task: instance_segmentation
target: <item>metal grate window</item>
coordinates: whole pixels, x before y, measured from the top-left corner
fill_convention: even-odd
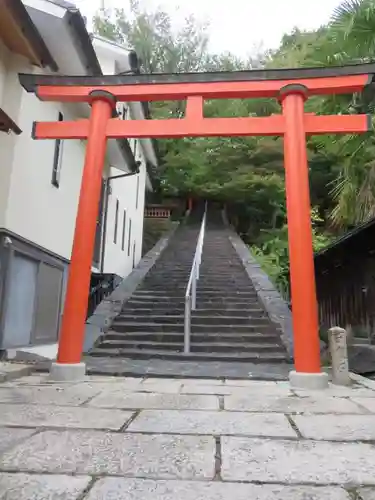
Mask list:
[[[119,201],[120,200],[116,199],[116,207],[115,218],[114,235],[114,241],[115,245],[117,243],[118,225],[119,207]]]
[[[139,175],[137,176],[137,180],[136,197],[136,209],[138,209],[139,195]]]
[[[126,250],[125,249],[125,244],[126,226],[126,210],[124,210],[123,215],[123,224],[122,241],[122,251]]]
[[[61,139],[57,139],[55,142],[54,158],[53,162],[53,166],[52,179],[51,181],[54,186],[58,188],[60,184],[60,177],[62,161],[63,143]],[[58,121],[61,122],[64,120],[63,114],[59,111],[58,117]]]
[[[128,243],[128,256],[130,256],[131,244],[131,238],[132,222],[130,218],[129,222],[129,226]]]

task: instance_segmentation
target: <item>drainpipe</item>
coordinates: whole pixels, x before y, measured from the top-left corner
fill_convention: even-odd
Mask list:
[[[108,210],[109,199],[110,189],[110,181],[118,179],[136,175],[140,172],[139,168],[141,164],[140,162],[136,162],[137,164],[137,168],[134,172],[108,177],[105,182],[106,185],[105,190],[105,196],[103,228],[102,245],[101,255],[100,262],[101,260],[100,267],[100,271],[103,275],[104,269],[104,264],[106,241],[107,224]]]

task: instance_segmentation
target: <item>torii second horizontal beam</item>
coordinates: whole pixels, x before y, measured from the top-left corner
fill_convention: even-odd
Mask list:
[[[126,138],[166,138],[230,136],[282,136],[285,131],[284,117],[280,115],[273,115],[268,117],[228,118],[204,118],[198,119],[194,118],[155,120],[123,120],[116,118],[108,120],[106,136],[111,139]],[[304,117],[305,125],[305,131],[307,135],[317,135],[329,133],[363,133],[371,130],[371,117],[367,115],[316,115],[306,113]],[[89,132],[89,119],[75,121],[57,122],[34,122],[33,137],[37,139],[87,139]]]

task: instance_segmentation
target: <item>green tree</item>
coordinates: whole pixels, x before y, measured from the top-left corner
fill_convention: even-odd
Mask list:
[[[94,24],[96,32],[136,51],[140,58],[144,72],[229,71],[263,67],[268,68],[336,65],[372,61],[375,57],[375,0],[346,0],[334,11],[331,21],[317,30],[302,31],[297,28],[284,36],[278,49],[244,60],[232,54],[213,54],[209,52],[207,25],[201,24],[191,15],[177,31],[170,15],[160,9],[153,11],[146,10],[141,2],[132,1],[129,13],[121,9],[103,12],[96,16]],[[283,159],[283,145],[279,138],[190,138],[158,141],[163,161],[159,173],[160,185],[163,193],[176,196],[191,195],[220,200],[226,203],[232,221],[248,243],[258,249],[258,257],[272,264],[272,276],[282,289],[288,260]],[[370,134],[359,136],[321,136],[308,138],[309,173],[314,222],[314,243],[316,250],[331,240],[332,236],[375,215],[375,142]],[[205,117],[266,116],[281,112],[277,100],[259,99],[255,100],[213,100],[205,103]],[[305,110],[319,114],[337,114],[374,113],[374,101],[371,92],[358,95],[345,95],[309,98]],[[181,117],[184,112],[184,102],[152,103],[152,113],[155,118]]]
[[[135,50],[140,58],[143,70],[147,73],[164,72],[169,73],[178,72],[199,71],[204,70],[208,57],[207,47],[208,43],[207,25],[198,22],[193,15],[187,18],[180,29],[175,32],[172,26],[172,20],[168,13],[160,9],[153,11],[145,8],[140,1],[131,0],[129,13],[123,9],[108,10],[95,16],[94,21],[94,32]]]

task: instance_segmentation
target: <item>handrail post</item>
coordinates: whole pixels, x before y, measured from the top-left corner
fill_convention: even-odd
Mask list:
[[[190,353],[190,344],[191,322],[191,299],[190,295],[186,295],[188,296],[185,296],[185,309],[184,330],[184,353],[186,354]]]
[[[197,309],[196,308],[196,301],[197,283],[197,278],[198,266],[196,266],[195,269],[193,276],[192,287],[192,303],[191,305],[193,310]]]

